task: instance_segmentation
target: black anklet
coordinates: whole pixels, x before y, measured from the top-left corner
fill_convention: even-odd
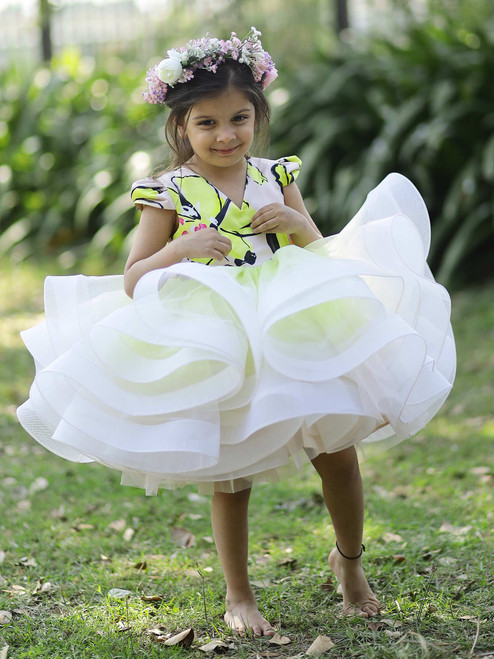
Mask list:
[[[366,551],[365,546],[362,544],[360,553],[356,556],[352,557],[347,556],[343,553],[339,547],[337,541],[336,543],[336,547],[341,556],[348,560],[355,560],[361,557],[364,550],[365,551]]]

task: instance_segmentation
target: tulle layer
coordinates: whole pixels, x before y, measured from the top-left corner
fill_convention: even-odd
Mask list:
[[[139,281],[132,302],[123,291],[123,277],[47,277],[45,288],[46,322],[21,334],[37,365],[29,400],[17,410],[21,423],[36,440],[56,454],[77,462],[95,461],[122,471],[122,483],[144,487],[147,493],[192,482],[204,490],[234,491],[248,486],[252,480],[279,478],[290,464],[298,465],[322,452],[334,452],[357,443],[396,442],[417,432],[432,418],[449,394],[455,375],[455,349],[450,323],[450,299],[445,289],[434,281],[425,262],[429,238],[427,212],[418,192],[406,178],[391,174],[371,193],[361,210],[342,232],[302,248],[288,245],[260,266],[239,268],[183,263],[148,273]]]

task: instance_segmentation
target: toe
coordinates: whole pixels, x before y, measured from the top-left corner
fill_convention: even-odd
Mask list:
[[[252,628],[252,632],[255,637],[259,637],[262,636],[262,631],[260,626],[256,625],[255,624]]]

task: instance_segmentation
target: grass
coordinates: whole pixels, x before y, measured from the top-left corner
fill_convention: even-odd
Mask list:
[[[0,625],[0,653],[8,645],[8,658],[49,657],[55,659],[78,658],[203,657],[197,647],[215,637],[233,645],[228,657],[293,656],[305,651],[319,634],[330,636],[335,646],[324,656],[342,658],[494,657],[493,470],[492,462],[494,369],[494,287],[460,293],[454,297],[454,322],[460,365],[456,386],[440,414],[415,438],[361,464],[366,491],[365,563],[371,583],[385,606],[378,623],[344,618],[326,559],[335,539],[322,503],[318,479],[310,467],[285,482],[256,487],[251,502],[250,569],[262,610],[292,643],[280,648],[264,640],[233,637],[223,625],[223,581],[212,541],[207,497],[198,497],[191,487],[146,499],[140,490],[120,486],[118,474],[97,465],[74,465],[51,455],[26,436],[15,420],[15,407],[26,398],[34,367],[18,336],[18,330],[32,325],[42,316],[42,265],[0,269],[0,366],[0,610],[12,613],[11,624]],[[165,646],[158,636],[172,634],[193,627],[196,637],[190,649]],[[126,599],[117,599],[108,593],[115,588],[131,591]]]

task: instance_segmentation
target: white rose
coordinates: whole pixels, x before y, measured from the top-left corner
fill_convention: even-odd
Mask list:
[[[161,81],[167,84],[172,85],[177,82],[181,75],[183,71],[181,63],[178,59],[172,58],[168,58],[161,61],[157,66],[156,71],[158,76]]]

